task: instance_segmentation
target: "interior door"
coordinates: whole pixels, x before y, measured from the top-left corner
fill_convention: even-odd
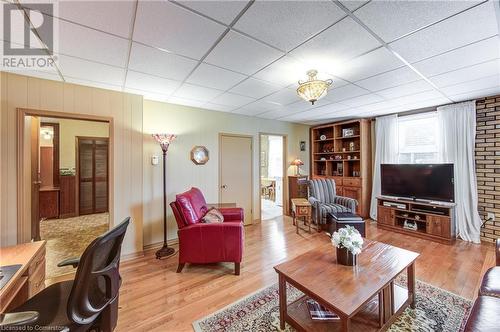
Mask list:
[[[40,241],[40,228],[39,221],[40,223],[39,210],[39,192],[41,183],[39,169],[39,146],[40,124],[39,118],[32,116],[30,126],[30,153],[31,175],[31,238],[36,241]]]
[[[107,138],[86,138],[78,137],[77,142],[78,146],[77,151],[77,158],[78,162],[77,167],[78,178],[79,212],[80,215],[107,212],[108,208],[108,154],[109,146]]]
[[[219,181],[220,185],[219,192],[220,203],[235,203],[244,209],[244,224],[251,224],[253,220],[252,205],[252,137],[225,135],[221,135],[219,151],[220,155],[220,177]]]

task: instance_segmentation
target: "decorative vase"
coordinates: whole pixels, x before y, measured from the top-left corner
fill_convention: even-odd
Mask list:
[[[353,266],[357,265],[357,255],[353,255],[350,251],[345,248],[336,248],[337,262],[340,264],[348,266]]]

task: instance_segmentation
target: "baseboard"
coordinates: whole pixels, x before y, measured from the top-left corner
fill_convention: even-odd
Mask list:
[[[154,250],[161,248],[163,246],[163,242],[159,242],[155,243],[146,245],[143,247],[144,251],[143,252]],[[170,246],[178,245],[179,242],[177,238],[175,239],[167,240],[167,244]]]
[[[144,257],[144,251],[140,251],[132,253],[121,255],[120,261],[128,261],[137,258]]]

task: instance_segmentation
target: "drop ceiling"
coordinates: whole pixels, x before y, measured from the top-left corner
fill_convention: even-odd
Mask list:
[[[51,72],[22,72],[27,75],[140,94],[149,99],[257,117],[310,124],[351,117],[367,117],[456,102],[500,93],[500,76],[499,7],[494,1],[290,1],[58,1],[55,17],[59,27],[57,63],[58,69]],[[332,78],[334,83],[327,96],[311,106],[296,95],[297,80],[306,78],[307,69],[317,69],[321,79]],[[21,0],[20,4],[28,8],[30,1]]]

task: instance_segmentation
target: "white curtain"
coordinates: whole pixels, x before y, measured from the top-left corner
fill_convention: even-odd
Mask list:
[[[475,170],[475,157],[474,152],[475,146],[476,124],[476,112],[475,101],[460,103],[437,108],[438,114],[439,132],[442,138],[438,140],[439,154],[439,158],[441,162],[450,163],[454,163],[454,180],[456,211],[455,218],[456,234],[464,240],[476,243],[480,243],[480,234],[481,220],[478,211],[478,200]]]
[[[375,124],[375,156],[372,191],[372,196],[370,211],[370,216],[373,220],[377,220],[377,204],[376,197],[381,194],[381,176],[380,165],[387,163],[393,164],[398,162],[398,119],[397,115],[388,115],[390,116],[377,117]]]

